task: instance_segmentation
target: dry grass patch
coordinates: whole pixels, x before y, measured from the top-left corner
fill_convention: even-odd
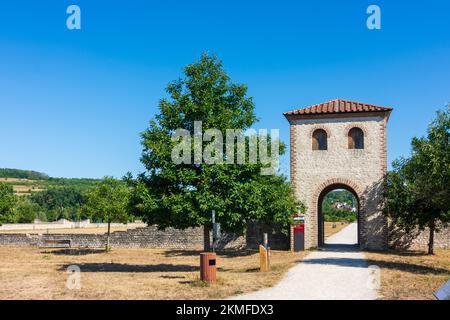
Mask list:
[[[450,249],[448,250],[435,250],[435,255],[430,256],[423,252],[399,252],[395,251],[383,252],[369,252],[365,254],[371,265],[378,265],[381,269],[381,294],[383,299],[399,299],[403,300],[422,299],[434,299],[433,292],[439,288],[443,283],[450,279]]]
[[[340,231],[344,228],[348,226],[350,224],[347,222],[324,222],[324,226],[325,238],[327,238],[336,233]],[[333,228],[333,225],[335,225],[335,228]]]
[[[20,248],[0,247],[0,283],[0,299],[218,299],[271,286],[278,282],[286,271],[303,257],[306,253],[293,253],[285,251],[272,251],[272,270],[268,273],[263,274],[259,272],[259,255],[254,252],[241,252],[233,254],[219,254],[217,260],[218,272],[217,276],[218,282],[214,285],[207,285],[199,280],[199,251],[166,250],[158,249],[114,249],[110,252],[74,250],[73,252],[55,249],[51,250],[32,248]],[[67,275],[66,270],[69,265],[78,265],[81,270],[81,290],[70,290],[66,288]]]

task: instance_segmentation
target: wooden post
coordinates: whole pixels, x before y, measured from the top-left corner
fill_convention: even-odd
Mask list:
[[[262,245],[259,246],[260,260],[260,271],[263,272],[267,272],[269,271],[268,254],[268,250]]]

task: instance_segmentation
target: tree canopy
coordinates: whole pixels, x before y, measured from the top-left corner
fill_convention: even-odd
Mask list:
[[[281,224],[287,226],[292,220],[292,215],[302,209],[293,196],[291,188],[283,176],[261,176],[261,169],[264,165],[260,163],[230,164],[224,163],[211,164],[195,162],[176,164],[171,157],[171,153],[176,143],[172,137],[175,130],[182,129],[195,136],[194,122],[202,121],[203,130],[216,129],[224,133],[229,129],[244,131],[251,127],[256,121],[253,99],[247,96],[247,89],[245,85],[232,83],[223,69],[220,61],[214,56],[203,54],[200,60],[184,68],[184,77],[169,84],[167,90],[169,97],[159,102],[159,112],[142,135],[143,154],[141,160],[147,170],[135,180],[129,179],[134,187],[131,202],[133,208],[148,224],[156,224],[161,228],[171,227],[184,228],[211,224],[211,210],[216,210],[216,219],[225,231],[243,232],[248,222],[255,220]],[[222,160],[226,158],[226,149],[216,153]],[[203,151],[212,142],[202,141]],[[280,146],[279,154],[284,151],[284,145]],[[247,147],[250,143],[249,138],[245,137]]]
[[[130,217],[127,210],[130,191],[126,184],[111,177],[105,177],[86,193],[86,200],[82,210],[90,217],[105,222],[118,222],[125,223],[129,221]]]
[[[81,217],[79,210],[85,202],[85,195],[79,190],[72,187],[52,187],[41,192],[33,193],[30,198],[32,202],[38,205],[46,214],[47,219],[51,221],[63,218],[75,220]]]
[[[17,200],[12,187],[4,183],[0,182],[0,224],[10,222],[14,222],[15,218],[15,214],[14,210]]]
[[[45,173],[38,172],[30,170],[25,170],[6,168],[0,168],[0,178],[13,178],[20,179],[41,180],[45,180],[49,178]]]
[[[83,212],[95,220],[100,220],[108,223],[106,250],[107,252],[110,248],[109,244],[110,240],[110,226],[111,222],[116,222],[125,223],[131,220],[132,217],[129,213],[128,209],[130,194],[130,190],[126,184],[111,177],[105,177],[100,181],[91,189],[86,193],[86,202],[82,209]]]
[[[423,230],[428,226],[430,233],[428,253],[433,253],[434,237],[434,232],[448,225],[450,221],[450,104],[445,109],[438,112],[436,117],[429,126],[426,137],[412,139],[412,155],[407,158],[400,158],[393,163],[393,171],[388,173],[385,185],[385,194],[386,202],[385,211],[393,220],[396,225],[408,232],[416,228]]]

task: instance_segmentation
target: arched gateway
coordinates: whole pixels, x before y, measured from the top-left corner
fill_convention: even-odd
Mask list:
[[[382,180],[387,170],[386,145],[386,126],[392,109],[368,104],[338,99],[308,107],[284,113],[290,124],[290,164],[291,178],[297,198],[307,206],[307,211],[305,215],[305,248],[319,247],[324,243],[323,220],[321,212],[321,204],[324,196],[330,191],[336,189],[345,189],[353,193],[358,202],[358,243],[362,248],[373,249],[386,249],[388,240],[387,220],[382,214],[380,206],[382,198]],[[291,249],[293,246],[293,232],[291,232]]]

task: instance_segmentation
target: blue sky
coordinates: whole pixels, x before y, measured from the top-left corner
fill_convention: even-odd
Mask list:
[[[361,101],[395,108],[388,125],[388,161],[410,153],[410,138],[425,134],[426,128],[436,111],[450,101],[450,27],[448,21],[450,2],[445,0],[411,1],[397,0],[241,1],[234,0],[220,1],[144,1],[42,0],[38,1],[12,1],[0,5],[0,166],[43,171],[52,176],[83,177],[121,176],[128,171],[135,173],[143,170],[139,160],[141,148],[139,135],[157,111],[158,100],[166,96],[164,88],[168,82],[181,76],[183,66],[196,60],[205,51],[217,54],[233,81],[247,84],[256,104],[256,112],[260,119],[256,128],[280,128],[283,141],[288,142],[288,123],[282,115],[284,111],[337,98]],[[66,9],[72,3],[81,7],[82,30],[69,31],[66,27]],[[381,7],[382,30],[368,30],[366,26],[366,9],[371,3]],[[282,162],[287,171],[287,157]]]

